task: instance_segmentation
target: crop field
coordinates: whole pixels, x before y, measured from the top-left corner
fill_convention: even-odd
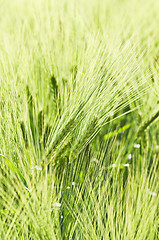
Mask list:
[[[33,0],[0,0],[0,240],[159,240],[159,235],[159,13],[159,0]]]

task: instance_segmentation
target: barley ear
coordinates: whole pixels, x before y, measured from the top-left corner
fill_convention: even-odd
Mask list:
[[[139,128],[137,135],[139,137],[143,135],[144,131],[146,131],[149,126],[159,117],[159,110],[157,111],[150,116],[150,118],[146,119],[143,123]]]
[[[22,133],[23,139],[25,143],[25,148],[28,148],[28,140],[27,133],[25,127],[25,125],[23,121],[20,122],[20,126]]]
[[[40,141],[42,137],[42,135],[44,124],[44,117],[43,110],[40,110],[38,114],[38,130]]]
[[[55,101],[56,99],[57,101],[58,95],[58,88],[57,81],[54,75],[53,77],[52,75],[51,80],[51,90],[54,94]]]
[[[34,144],[35,146],[36,144],[36,127],[35,120],[35,116],[34,111],[35,113],[35,108],[33,98],[30,92],[29,87],[27,84],[26,88],[27,96],[28,112],[29,116],[30,126],[31,131]]]
[[[148,135],[147,130],[150,125],[159,117],[159,110],[158,110],[149,117],[151,118],[146,119],[141,125],[138,130],[137,135],[137,137],[141,138],[141,140],[143,144],[144,147],[147,147],[148,145]]]
[[[45,149],[48,141],[51,130],[51,127],[48,123],[45,128],[45,130],[43,136],[43,145],[44,149]]]

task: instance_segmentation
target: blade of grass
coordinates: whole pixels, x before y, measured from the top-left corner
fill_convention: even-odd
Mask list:
[[[26,188],[28,188],[27,182],[26,181],[24,177],[20,171],[8,158],[1,154],[0,153],[1,158],[2,156],[4,160],[8,167],[14,174],[18,175],[21,180]]]

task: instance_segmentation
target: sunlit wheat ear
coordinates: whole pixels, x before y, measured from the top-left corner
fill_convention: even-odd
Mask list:
[[[51,152],[55,151],[59,144],[61,144],[65,138],[72,130],[75,126],[76,123],[74,118],[73,118],[71,119],[70,119],[66,125],[65,125],[61,131],[56,137],[53,143],[49,148],[50,148],[49,153],[50,156]]]
[[[76,140],[72,150],[71,151],[71,155],[69,157],[71,162],[75,157],[76,156],[77,156],[84,147],[87,146],[87,145],[92,139],[96,133],[98,130],[99,132],[98,125],[98,120],[97,116],[94,116],[93,118],[88,125],[89,126],[86,126],[83,130],[79,139],[78,138],[78,143]]]
[[[37,110],[37,106],[35,106],[35,102],[31,93],[28,85],[27,84],[26,90],[27,94],[27,98],[28,114],[29,126],[26,127],[26,122],[24,125],[24,121],[21,121],[20,126],[22,133],[23,138],[25,143],[25,147],[28,148],[28,146],[33,149],[35,155],[41,158],[43,155],[43,148],[45,148],[46,140],[46,138],[44,137],[46,134],[44,129],[45,121],[44,116],[45,118],[43,109]],[[35,148],[32,148],[32,144],[33,146]],[[43,141],[44,139],[45,143]]]

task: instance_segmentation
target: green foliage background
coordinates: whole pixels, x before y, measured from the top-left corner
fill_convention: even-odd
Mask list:
[[[159,17],[158,13],[159,5],[158,1],[94,0],[79,1],[71,0],[34,0],[0,1],[0,131],[0,239],[94,239],[106,240],[159,239],[159,187],[158,183],[159,173],[158,169],[159,149],[159,97],[159,32],[158,27]]]

